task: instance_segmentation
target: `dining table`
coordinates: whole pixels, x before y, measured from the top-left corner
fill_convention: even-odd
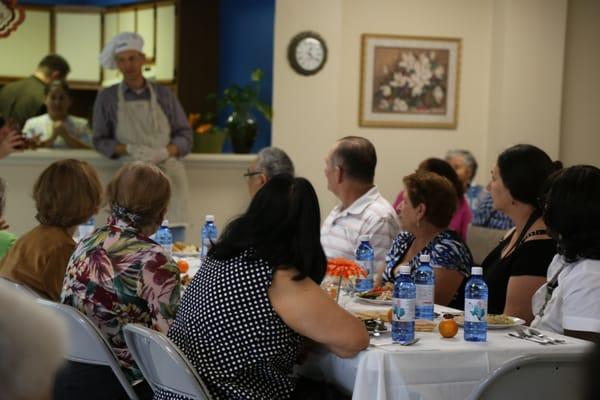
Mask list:
[[[489,329],[486,342],[469,342],[464,340],[462,327],[453,338],[443,338],[435,328],[433,332],[415,332],[418,342],[408,347],[393,343],[389,330],[371,338],[369,347],[352,358],[341,358],[323,348],[311,353],[305,362],[298,369],[298,373],[316,379],[323,379],[352,395],[352,400],[438,400],[464,400],[479,383],[502,364],[518,356],[553,353],[562,354],[579,354],[591,350],[593,343],[551,332],[542,332],[554,338],[562,339],[565,343],[544,345],[507,335],[512,331],[511,326],[504,329]],[[384,313],[391,305],[362,304],[357,297],[341,296],[339,303],[352,313],[359,313],[378,311]],[[434,310],[437,314],[458,314],[461,310],[435,305]]]

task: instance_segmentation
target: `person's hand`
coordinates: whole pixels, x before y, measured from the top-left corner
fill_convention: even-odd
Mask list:
[[[22,137],[18,131],[9,125],[7,124],[0,128],[0,159],[5,157],[11,153],[19,151],[23,151],[24,142]]]
[[[0,217],[0,230],[5,230],[9,228],[9,226],[4,219],[5,218]]]

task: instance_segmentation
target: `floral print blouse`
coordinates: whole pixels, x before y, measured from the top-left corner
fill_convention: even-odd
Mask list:
[[[174,319],[180,298],[180,280],[179,271],[173,260],[163,251],[162,247],[127,223],[110,216],[106,226],[98,229],[80,241],[68,264],[61,294],[61,302],[76,308],[95,322],[113,349],[130,381],[134,381],[143,378],[126,346],[121,327],[128,323],[138,323],[166,334],[169,327]]]

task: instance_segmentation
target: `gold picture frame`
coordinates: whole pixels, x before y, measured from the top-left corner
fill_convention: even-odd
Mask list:
[[[462,39],[456,38],[371,34],[363,34],[361,48],[361,76],[359,110],[359,126],[370,127],[429,128],[456,129],[458,121],[459,92]]]

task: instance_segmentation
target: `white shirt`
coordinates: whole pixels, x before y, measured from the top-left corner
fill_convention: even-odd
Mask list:
[[[370,245],[374,248],[375,256],[375,266],[378,267],[385,262],[385,257],[390,248],[392,242],[400,229],[397,216],[393,208],[388,201],[381,196],[376,186],[375,186],[345,209],[341,211],[341,205],[335,206],[323,223],[321,230],[321,243],[328,258],[343,257],[351,260],[355,260],[355,251],[359,243],[358,240],[360,235],[370,235]]]
[[[27,120],[22,131],[29,137],[40,136],[41,140],[47,140],[52,136],[54,128],[54,123],[48,113],[31,118]],[[65,119],[63,122],[69,133],[91,147],[91,142],[92,134],[86,119],[69,115]],[[53,148],[67,148],[68,146],[62,137],[58,137],[54,143]]]
[[[548,268],[547,277],[548,283],[558,272],[558,287],[555,288],[542,316],[539,315],[544,304],[547,284],[543,285],[534,295],[532,301],[532,307],[535,318],[531,325],[536,328],[548,330],[563,334],[565,329],[576,331],[595,332],[600,333],[600,260],[583,259],[571,264],[566,263],[561,255],[556,255]]]

